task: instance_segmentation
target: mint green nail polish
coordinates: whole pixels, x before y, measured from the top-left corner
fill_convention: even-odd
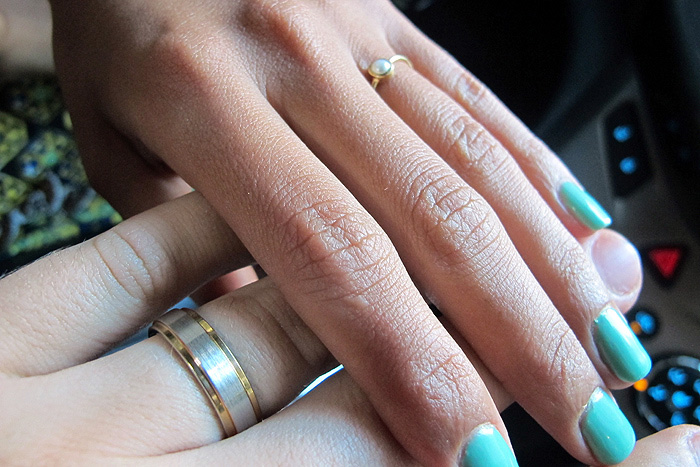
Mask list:
[[[587,444],[598,461],[606,465],[619,463],[626,459],[632,451],[636,441],[636,437],[633,428],[625,416],[608,394],[600,388],[597,388],[590,397],[580,421],[580,425],[583,436]]]
[[[461,467],[517,467],[518,465],[515,457],[511,449],[497,429],[492,424],[483,424],[476,428],[472,433],[465,447],[461,462]]]
[[[594,321],[593,328],[593,337],[599,352],[603,360],[614,374],[624,381],[634,382],[646,376],[651,369],[652,363],[650,357],[629,326],[625,318],[614,308],[606,307]]]
[[[609,226],[612,222],[612,218],[605,210],[590,194],[586,192],[573,182],[564,182],[560,188],[560,197],[565,207],[569,211],[581,222],[588,227],[594,230],[598,230]]]

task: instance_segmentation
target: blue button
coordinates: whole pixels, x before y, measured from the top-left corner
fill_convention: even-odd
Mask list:
[[[700,421],[700,406],[697,406],[694,411],[693,414],[696,420]]]
[[[648,335],[653,335],[657,329],[657,325],[656,318],[649,313],[640,309],[634,316],[634,320],[638,323],[644,333]]]
[[[633,174],[637,170],[638,166],[638,162],[637,158],[630,156],[623,158],[619,163],[619,167],[622,173],[628,175]]]
[[[695,392],[700,395],[700,379],[697,379],[694,383],[693,387]]]
[[[658,402],[664,402],[668,397],[668,391],[666,387],[662,385],[659,385],[651,387],[647,390],[648,395],[654,400]]]
[[[633,134],[633,128],[629,125],[619,125],[613,129],[613,136],[617,142],[623,143],[627,141],[631,138]]]
[[[670,421],[672,426],[680,425],[685,424],[687,423],[687,419],[683,413],[681,412],[674,412],[671,417]]]
[[[674,367],[674,368],[669,369],[668,374],[668,378],[671,382],[677,386],[681,386],[687,383],[688,379],[687,373],[681,368]]]
[[[685,409],[691,406],[694,398],[692,395],[688,395],[683,391],[675,391],[672,396],[671,399],[674,405],[679,409]]]

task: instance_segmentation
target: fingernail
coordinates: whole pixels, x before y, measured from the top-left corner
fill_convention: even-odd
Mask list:
[[[607,227],[612,224],[612,219],[602,206],[588,193],[573,182],[564,182],[560,188],[560,197],[565,208],[582,223],[591,229],[598,230]]]
[[[466,445],[460,463],[461,467],[517,467],[518,464],[513,452],[500,433],[492,424],[483,424],[478,427],[472,432]]]
[[[648,354],[637,338],[620,312],[611,307],[606,307],[594,321],[593,328],[593,337],[602,359],[614,374],[623,381],[630,382],[635,382],[647,375],[651,369],[652,363]]]
[[[606,465],[620,463],[629,456],[633,449],[636,441],[636,437],[633,428],[625,416],[608,394],[600,388],[596,388],[589,400],[580,419],[580,427],[584,438],[588,446],[597,460]]]
[[[637,249],[628,240],[618,233],[610,231],[599,235],[596,239],[591,249],[591,256],[598,272],[608,289],[615,294],[625,296],[639,288],[641,279],[641,261]]]

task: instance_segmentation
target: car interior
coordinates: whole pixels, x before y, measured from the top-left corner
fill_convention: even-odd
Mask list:
[[[643,261],[644,284],[639,300],[626,317],[653,359],[653,369],[645,379],[614,395],[640,438],[669,426],[687,423],[700,424],[700,137],[700,6],[696,0],[633,1],[577,0],[526,2],[444,0],[394,0],[412,21],[491,88],[523,121],[559,155],[587,189],[613,215],[613,227],[637,245]],[[72,138],[70,119],[61,102],[58,86],[51,74],[15,73],[4,64],[0,99],[0,275],[59,247],[87,238],[119,222],[119,216],[89,187]],[[579,465],[515,403],[504,415],[520,465]]]

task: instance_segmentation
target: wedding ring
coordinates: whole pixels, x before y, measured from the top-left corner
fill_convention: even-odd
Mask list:
[[[171,310],[153,323],[149,330],[149,336],[160,333],[175,350],[193,375],[212,404],[224,430],[226,437],[232,436],[261,421],[262,415],[258,402],[249,381],[235,357],[211,326],[195,311],[186,308]]]
[[[373,78],[371,84],[373,89],[375,89],[381,79],[390,77],[394,74],[395,68],[395,63],[402,60],[412,68],[414,68],[410,60],[405,55],[395,55],[388,59],[377,59],[369,65],[368,71],[369,75]]]

